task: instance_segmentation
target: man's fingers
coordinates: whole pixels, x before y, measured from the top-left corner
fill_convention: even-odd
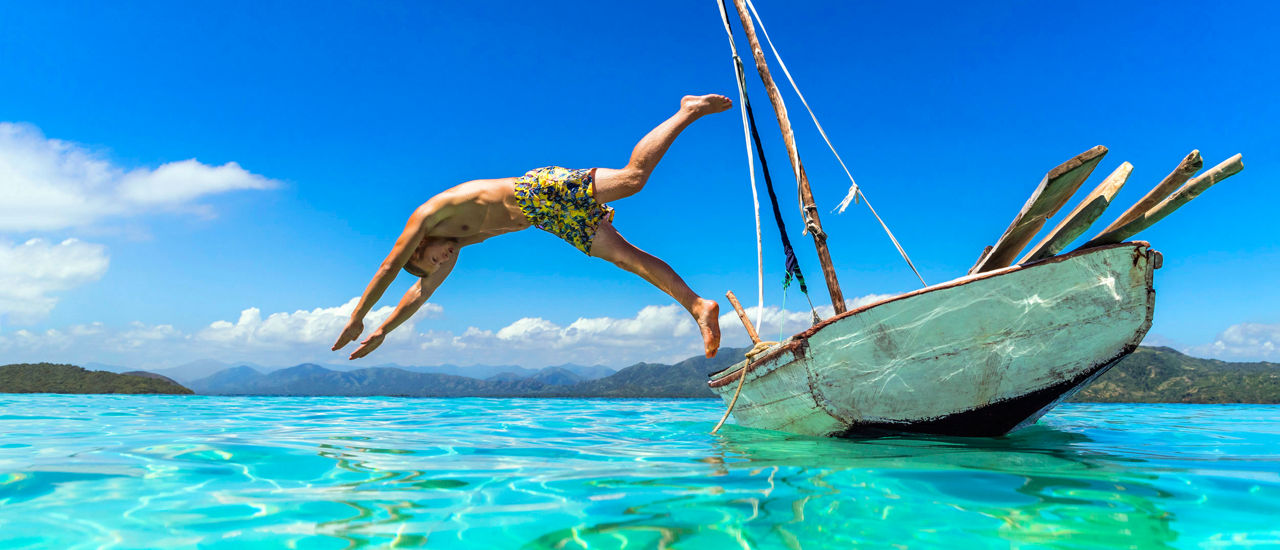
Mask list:
[[[367,355],[372,348],[370,348],[364,345],[362,345],[354,351],[349,358],[353,360]]]
[[[360,358],[368,354],[379,346],[381,342],[381,338],[377,338],[371,335],[370,337],[360,344],[360,345],[351,355],[348,359],[355,359]]]
[[[337,340],[332,348],[333,351],[340,349],[348,343],[354,339],[343,333]]]
[[[343,331],[331,349],[333,352],[344,347],[349,343],[357,339],[362,331],[363,327],[359,327],[348,325]]]

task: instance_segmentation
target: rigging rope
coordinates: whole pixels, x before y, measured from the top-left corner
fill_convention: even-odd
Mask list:
[[[763,261],[761,228],[758,197],[750,138],[748,136],[748,115],[744,108],[742,115],[745,142],[754,210],[757,242],[758,290],[758,304],[755,325],[760,326],[762,321],[763,311]],[[740,102],[746,104],[746,98],[745,79],[741,61],[738,55],[724,2],[720,0],[719,5],[720,11],[730,43],[735,70],[735,76],[738,83]],[[769,191],[772,197],[772,186]],[[762,165],[764,160],[762,155],[761,159]],[[794,258],[793,253],[788,256]],[[766,182],[768,177],[766,172]]]
[[[854,196],[861,196],[863,201],[884,230],[903,258],[924,286],[928,286],[901,245],[883,220],[868,201],[822,127],[812,109],[808,104],[771,40],[763,23],[751,0],[744,0],[757,22],[772,52],[797,95],[809,113],[819,132],[844,170],[852,184],[849,193],[838,208],[842,213]],[[721,10],[723,15],[725,9],[722,4]]]
[[[749,130],[750,140],[748,148],[753,141],[756,154],[760,160],[761,167],[776,223],[778,227],[785,255],[785,270],[783,284],[784,293],[794,276],[811,307],[814,323],[818,323],[820,319],[811,301],[803,275],[789,238],[768,167],[762,143],[746,91],[745,69],[733,43],[733,36],[727,12],[726,0],[720,0],[719,4],[723,22],[729,35],[742,107],[745,133]],[[757,225],[757,244],[760,245],[759,228],[759,206],[757,201],[756,205]],[[749,164],[752,171],[753,194],[755,190],[755,179],[754,166]],[[761,326],[759,315],[755,325]],[[747,155],[750,159],[750,148]]]

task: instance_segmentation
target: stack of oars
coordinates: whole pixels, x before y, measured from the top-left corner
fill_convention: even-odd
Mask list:
[[[1108,149],[1099,145],[1050,170],[1009,227],[993,246],[987,247],[969,273],[975,274],[1008,266],[1050,218],[1068,201],[1106,154]],[[1122,242],[1164,218],[1218,182],[1243,169],[1240,153],[1195,177],[1203,165],[1199,151],[1194,149],[1177,167],[1148,193],[1096,236],[1084,244],[1081,249]],[[1016,263],[1022,264],[1050,257],[1058,253],[1084,233],[1104,212],[1132,172],[1133,166],[1125,161],[1087,195],[1057,226]]]

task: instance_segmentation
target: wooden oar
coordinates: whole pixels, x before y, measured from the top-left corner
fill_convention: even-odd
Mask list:
[[[1179,164],[1176,168],[1139,201],[1123,213],[1111,224],[1099,233],[1106,233],[1137,219],[1182,185],[1204,166],[1199,150],[1192,150]]]
[[[1138,217],[1118,227],[1105,231],[1081,247],[1081,249],[1121,242],[1156,223],[1218,182],[1243,170],[1242,155],[1237,154],[1184,184],[1178,190],[1158,204]]]
[[[1107,147],[1098,145],[1051,170],[1045,177],[1010,225],[988,254],[970,270],[970,274],[979,273],[1008,266],[1044,224],[1045,220],[1057,212],[1090,174],[1107,152]]]
[[[1115,195],[1128,179],[1134,167],[1130,163],[1124,162],[1078,204],[1076,208],[1069,214],[1041,241],[1026,255],[1016,263],[1022,264],[1049,257],[1060,251],[1082,234],[1102,215]]]

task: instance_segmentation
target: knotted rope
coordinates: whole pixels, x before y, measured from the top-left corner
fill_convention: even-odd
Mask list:
[[[771,342],[761,341],[754,327],[732,291],[728,291],[726,294],[755,345],[745,353],[747,361],[741,370],[739,382],[725,413],[710,433],[715,434],[727,420],[735,406],[747,374],[747,370],[755,360],[755,357],[777,346],[780,342]]]

